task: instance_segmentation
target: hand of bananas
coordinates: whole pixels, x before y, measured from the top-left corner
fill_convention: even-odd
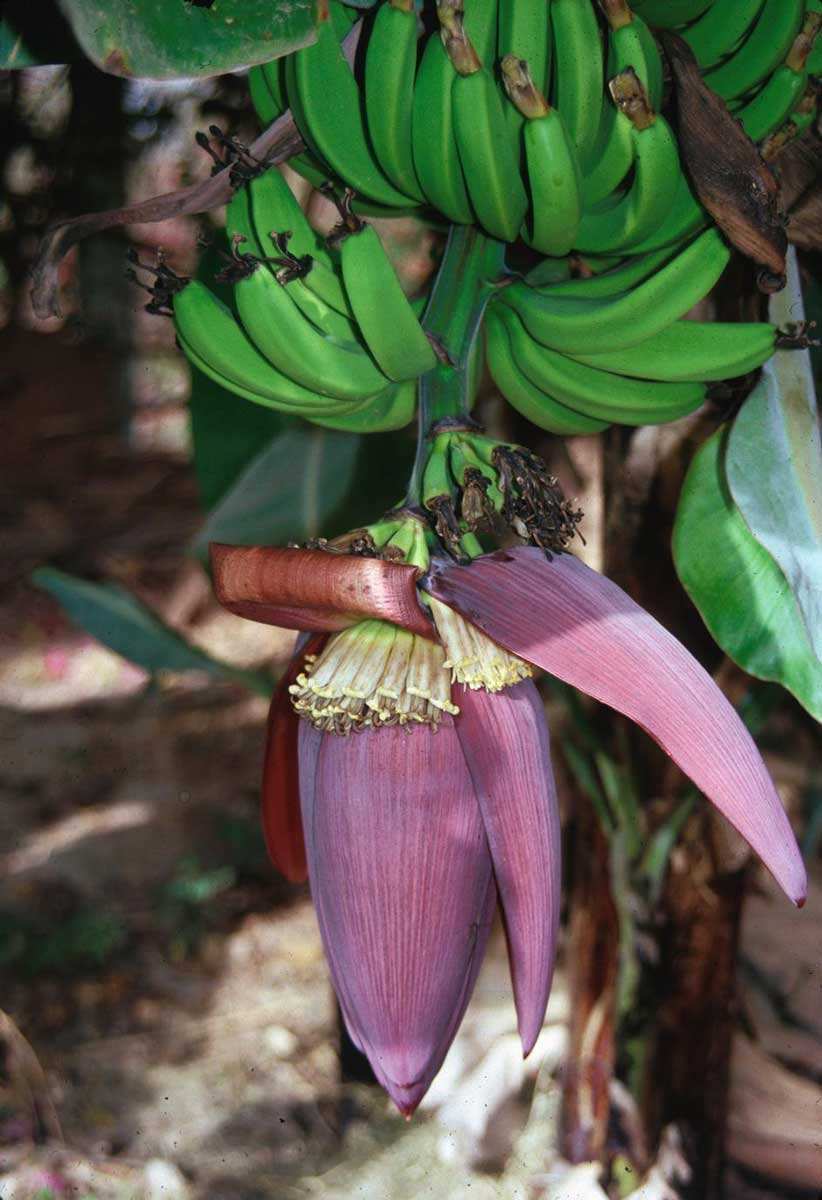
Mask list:
[[[359,13],[335,0],[327,0],[314,44],[250,72],[252,99],[266,123],[289,107],[308,149],[290,163],[316,186],[330,181],[355,193],[362,212],[436,211],[454,224],[476,225],[491,239],[530,246],[537,265],[499,286],[483,320],[490,373],[509,402],[537,425],[558,433],[595,432],[610,423],[643,424],[671,420],[700,406],[705,382],[736,376],[759,366],[773,351],[775,331],[769,324],[702,324],[681,319],[714,286],[730,255],[724,241],[696,200],[681,169],[675,135],[661,114],[664,69],[652,27],[675,28],[692,47],[707,81],[731,106],[751,137],[765,140],[807,105],[807,61],[822,19],[822,0],[636,0],[633,10],[622,0],[424,0],[384,0],[363,20],[352,70],[341,44]],[[236,394],[338,428],[364,431],[400,428],[413,415],[417,377],[437,366],[437,357],[373,230],[346,209],[339,239],[330,247],[310,227],[279,171],[268,170],[238,189],[228,209],[228,231],[233,243],[234,312],[197,281],[170,296],[179,339],[191,361]]]

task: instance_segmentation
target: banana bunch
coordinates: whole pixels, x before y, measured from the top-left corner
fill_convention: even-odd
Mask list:
[[[736,377],[760,366],[774,351],[776,329],[768,323],[704,323],[683,319],[685,313],[713,287],[727,263],[730,253],[716,229],[702,233],[682,249],[656,251],[629,258],[621,265],[584,279],[542,281],[541,272],[502,289],[487,310],[485,321],[487,363],[498,388],[512,406],[534,424],[550,432],[562,435],[596,433],[611,423],[642,425],[669,422],[696,410],[705,398],[705,382]]]
[[[344,224],[336,234],[332,251],[312,229],[281,173],[275,169],[257,176],[234,193],[227,211],[227,230],[234,253],[223,277],[234,284],[232,309],[226,306],[207,286],[196,280],[175,291],[170,302],[179,344],[192,363],[226,389],[257,403],[336,429],[367,433],[402,428],[412,418],[416,403],[416,379],[436,365],[437,358],[374,230],[341,205]]]
[[[541,0],[424,0],[420,14],[412,0],[382,0],[363,20],[352,71],[341,46],[358,12],[337,0],[327,0],[314,45],[249,72],[253,99],[265,122],[290,107],[308,149],[292,163],[314,185],[331,179],[355,190],[363,211],[396,212],[422,206],[435,209],[453,223],[480,224],[491,236],[510,243],[521,237],[541,253],[556,255],[575,250],[622,257],[682,242],[708,222],[683,173],[673,133],[661,113],[664,67],[651,27],[676,30],[689,42],[711,87],[731,105],[751,138],[762,142],[794,112],[808,84],[808,58],[822,19],[822,0],[633,0]]]

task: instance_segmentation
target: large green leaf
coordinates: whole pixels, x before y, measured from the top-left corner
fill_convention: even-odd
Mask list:
[[[298,419],[250,402],[224,389],[193,367],[189,406],[195,471],[203,505],[208,510],[216,505],[263,448],[269,445],[274,438],[287,429],[301,424]]]
[[[203,559],[207,556],[209,542],[214,541],[241,545],[276,544],[306,540],[327,532],[326,523],[345,497],[353,478],[361,440],[359,436],[305,425],[278,435],[255,457],[213,510],[192,544],[192,551]]]
[[[764,366],[762,377],[742,407],[733,424],[727,446],[726,473],[732,497],[754,537],[770,552],[789,582],[817,656],[822,660],[822,447],[811,362],[807,350],[781,350]],[[802,320],[803,314],[795,252],[792,248],[788,260],[788,287],[771,298],[770,319],[779,326]]]
[[[822,719],[822,665],[815,656],[789,584],[773,557],[752,535],[733,500],[725,476],[727,430],[719,430],[699,449],[691,465],[679,501],[673,537],[674,559],[679,578],[718,644],[737,664],[756,677],[781,683],[818,719]]]
[[[59,7],[82,50],[101,70],[121,76],[163,79],[211,76],[279,57],[315,40],[315,0],[196,0],[85,0],[58,0]],[[12,0],[11,11],[4,13],[3,30],[6,55],[4,66],[24,66],[19,48],[15,56],[9,52],[17,41],[39,62],[58,62],[67,60],[55,40],[44,39],[55,19],[50,5]]]
[[[116,653],[151,672],[162,670],[178,671],[199,670],[237,682],[263,695],[270,695],[271,682],[264,674],[235,668],[212,658],[203,651],[189,644],[125,589],[114,583],[94,583],[77,578],[54,568],[44,567],[33,572],[33,581],[56,598],[74,622]]]

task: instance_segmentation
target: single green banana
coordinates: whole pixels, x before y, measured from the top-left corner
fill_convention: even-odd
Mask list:
[[[612,299],[587,301],[547,297],[519,282],[502,290],[492,302],[506,304],[517,312],[531,335],[543,344],[566,354],[586,353],[594,346],[601,351],[628,347],[648,338],[680,317],[707,294],[718,280],[729,260],[730,252],[716,229],[710,229],[698,237],[649,279],[631,291]]]
[[[492,68],[501,52],[497,50],[498,22],[498,0],[459,0],[459,7],[462,11],[465,32],[485,66]],[[437,0],[441,5],[445,0]]]
[[[348,412],[342,411],[323,417],[314,416],[308,417],[313,423],[337,430],[355,433],[372,433],[393,431],[405,428],[413,418],[416,406],[416,385],[412,382],[392,386],[382,394],[353,407]]]
[[[648,78],[647,86],[652,105],[657,112],[662,108],[664,86],[664,71],[661,53],[655,38],[647,23],[639,16],[634,14],[633,18],[644,53]]]
[[[441,433],[435,437],[423,471],[420,495],[423,506],[431,511],[436,510],[436,502],[444,498],[450,500],[455,490],[455,482],[449,468],[451,434]]]
[[[500,58],[510,54],[527,61],[534,85],[541,92],[547,92],[550,80],[551,61],[550,0],[499,0],[497,38]]]
[[[471,224],[475,220],[455,139],[451,94],[455,70],[438,33],[434,32],[428,39],[417,72],[413,100],[412,126],[413,159],[417,177],[428,202],[454,223]]]
[[[633,5],[646,21],[657,27],[667,29],[674,28],[697,20],[713,5],[724,0],[633,0]]]
[[[424,199],[414,167],[412,141],[412,107],[417,58],[417,17],[412,0],[389,0],[378,8],[370,33],[365,57],[364,90],[368,130],[377,160],[390,181],[401,191],[421,203]]]
[[[700,322],[680,318],[646,340],[629,348],[605,352],[579,353],[575,355],[579,362],[615,373],[639,378],[666,381],[714,381],[737,377],[756,369],[771,357],[775,348],[776,328],[766,323],[740,323]]]
[[[513,359],[520,371],[537,387],[565,405],[594,419],[602,419],[625,424],[647,424],[673,420],[693,411],[703,403],[705,394],[704,384],[697,382],[663,382],[634,379],[593,367],[542,346],[531,338],[515,314],[510,311],[501,316],[506,325]]]
[[[253,106],[262,125],[267,126],[280,116],[285,107],[278,104],[268,85],[264,67],[256,66],[249,70],[248,78],[249,90]]]
[[[451,93],[456,141],[472,205],[479,223],[495,238],[509,242],[516,241],[528,207],[528,198],[520,175],[518,155],[509,137],[500,91],[490,70],[483,66],[466,34],[458,14],[449,14],[446,32],[446,48],[456,70]]]
[[[175,330],[186,354],[199,369],[227,389],[261,404],[299,415],[315,411],[324,417],[338,411],[339,401],[316,393],[302,386],[270,363],[247,336],[232,312],[203,284],[195,280],[187,284],[173,299],[173,307]]]
[[[379,367],[388,378],[400,382],[413,379],[433,368],[437,362],[436,355],[405,294],[377,233],[371,225],[360,224],[359,228],[344,238],[341,249],[341,268],[347,294],[366,345]]]
[[[363,350],[347,348],[324,336],[304,315],[281,283],[269,271],[249,263],[249,273],[235,284],[234,295],[239,316],[248,335],[263,355],[278,369],[310,390],[333,398],[353,401],[379,393],[387,386],[387,379]]]
[[[746,103],[736,114],[748,137],[757,142],[761,141],[785,120],[804,91],[807,81],[807,74],[806,70],[796,71],[784,64],[774,71],[757,95]]]
[[[590,167],[598,136],[602,108],[603,88],[603,58],[598,24],[590,0],[553,0],[551,7],[551,20],[554,60],[558,65],[555,71],[551,99],[562,115],[577,153],[583,173]]]
[[[583,211],[575,244],[577,249],[585,252],[622,251],[652,235],[662,224],[672,207],[681,172],[676,140],[665,118],[650,113],[651,122],[641,128],[631,127],[634,146],[634,172],[631,186],[616,205]]]
[[[535,87],[543,94],[547,93],[550,81],[551,36],[549,18],[549,3],[545,0],[499,0],[498,13],[497,41],[500,60],[510,55],[527,62]],[[506,106],[505,113],[510,132],[516,134],[523,124],[522,114],[514,107]]]
[[[509,98],[525,119],[522,135],[523,139],[530,196],[529,214],[523,235],[527,243],[543,254],[551,256],[565,256],[574,244],[579,226],[582,208],[579,168],[575,151],[569,140],[562,117],[557,109],[552,109],[534,83],[526,61],[510,53],[501,60],[502,81]]]
[[[704,82],[725,100],[743,95],[753,89],[775,69],[788,52],[802,24],[805,0],[766,0],[761,12],[748,36],[739,48],[724,62],[707,72]]]
[[[751,28],[763,6],[764,0],[734,0],[730,4],[722,0],[715,0],[714,4],[695,22],[681,32],[693,51],[702,70],[707,71],[732,53]]]
[[[678,177],[675,195],[668,214],[659,227],[651,234],[631,244],[631,253],[636,254],[650,252],[663,247],[678,245],[702,228],[710,219],[692,190],[686,176],[681,171]]]
[[[272,100],[280,112],[284,111],[288,105],[287,101],[282,57],[262,64],[261,70],[266,82]]]
[[[633,163],[635,148],[631,122],[616,102],[623,95],[626,72],[633,71],[650,99],[651,109],[657,111],[661,97],[662,66],[658,48],[648,28],[629,8],[626,0],[599,0],[609,24],[608,40],[607,77],[610,81],[619,76],[622,87],[617,84],[605,90],[597,142],[590,169],[583,182],[584,207],[590,209],[608,197],[627,175]]]
[[[541,293],[555,298],[562,297],[587,300],[617,296],[649,278],[663,265],[673,257],[675,251],[671,246],[651,253],[630,257],[618,265],[586,278],[566,279],[540,286]],[[529,276],[528,282],[534,286]]]
[[[597,433],[606,428],[610,422],[590,418],[567,407],[541,391],[524,376],[512,359],[510,343],[505,323],[489,310],[484,326],[485,330],[487,361],[490,373],[501,393],[514,409],[532,423],[549,432],[565,436]]]
[[[341,49],[331,20],[321,14],[317,27],[317,41],[287,56],[285,60],[288,98],[297,125],[308,146],[349,186],[379,204],[403,208],[413,207],[414,201],[394,186],[380,167],[369,142],[358,85]]]
[[[582,179],[582,193],[585,207],[591,208],[609,198],[627,176],[633,163],[634,147],[631,122],[626,115],[618,110],[607,92],[603,104],[599,139],[594,151],[590,168]]]

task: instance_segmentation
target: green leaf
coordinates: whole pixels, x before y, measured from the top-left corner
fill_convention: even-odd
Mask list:
[[[315,0],[214,0],[209,6],[189,0],[110,0],[102,5],[99,0],[59,0],[59,5],[84,53],[102,70],[120,76],[165,79],[212,76],[282,56],[315,40]]]
[[[822,445],[810,357],[807,350],[781,350],[763,368],[762,377],[738,413],[729,435],[725,467],[731,495],[752,534],[773,556],[790,585],[817,656],[822,660]],[[776,325],[802,320],[803,314],[795,251],[791,249],[788,260],[788,287],[771,298],[770,315]]]
[[[220,386],[192,366],[191,371],[192,380],[189,407],[192,437],[194,466],[203,505],[208,511],[217,504],[263,448],[282,432],[301,424],[297,419],[240,398]]]
[[[125,589],[114,583],[95,583],[83,580],[51,567],[36,569],[32,577],[35,584],[52,594],[60,603],[74,622],[116,653],[150,672],[199,670],[237,682],[263,695],[270,696],[271,682],[264,674],[238,669],[214,659],[203,651],[189,644]]]
[[[213,510],[191,545],[192,552],[202,559],[207,558],[209,542],[214,541],[242,545],[269,544],[281,545],[290,541],[304,541],[326,532],[326,522],[345,497],[353,478],[361,440],[359,436],[310,426],[288,430],[274,438],[251,462]]]
[[[789,584],[773,557],[752,535],[732,498],[725,475],[726,430],[719,430],[699,449],[689,469],[679,502],[673,537],[674,559],[679,578],[718,644],[734,661],[753,676],[782,683],[816,719],[822,719],[822,665],[815,656]]]

